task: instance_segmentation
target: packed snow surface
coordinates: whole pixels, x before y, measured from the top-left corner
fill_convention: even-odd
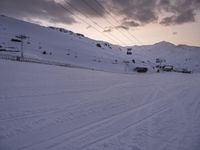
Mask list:
[[[132,75],[108,73],[81,69],[73,69],[46,65],[0,60],[0,149],[3,150],[199,150],[200,144],[200,74],[181,74],[175,73],[153,74],[136,74]]]

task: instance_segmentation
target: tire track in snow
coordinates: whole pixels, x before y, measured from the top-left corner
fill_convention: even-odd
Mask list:
[[[160,107],[158,111],[153,113],[137,122],[135,124],[131,124],[124,129],[118,132],[116,132],[116,134],[111,135],[104,138],[104,137],[95,141],[90,143],[90,144],[82,146],[83,147],[78,147],[78,149],[83,150],[84,148],[84,150],[89,147],[96,144],[97,143],[104,141],[105,141],[114,137],[116,137],[124,132],[124,130],[126,130],[130,128],[134,127],[134,126],[139,124],[146,120],[150,119],[156,115],[158,115],[166,111],[166,113],[170,110],[171,110],[172,107],[179,108],[181,109],[178,109],[182,111],[178,114],[180,116],[178,117],[183,117],[184,113],[183,108],[177,103],[180,103],[180,97],[178,97],[181,92],[187,90],[191,88],[185,87],[185,88],[180,90],[173,93],[171,94],[173,95],[167,95],[169,96],[165,99],[171,99],[167,101],[166,101],[164,105],[161,104],[161,109]],[[173,136],[177,138],[177,135],[175,135]],[[72,148],[72,150],[75,150],[76,148]],[[182,121],[186,123],[186,120]],[[164,141],[164,143],[169,143],[165,141]],[[178,136],[182,136],[184,135],[180,135]],[[182,123],[179,124],[183,125]],[[112,129],[112,127],[109,128]],[[174,137],[170,138],[173,139],[173,138]],[[170,141],[170,140],[171,139],[167,140]],[[162,90],[164,90],[163,88]],[[74,145],[76,145],[75,143]],[[172,103],[174,104],[171,104]],[[174,106],[175,105],[177,106]]]
[[[27,130],[22,132],[24,133],[31,133],[29,132],[40,130],[39,128],[32,129],[32,127],[27,128],[29,129],[25,128]],[[120,112],[116,111],[119,109],[114,109],[114,113],[111,114],[114,114],[122,112],[123,109],[124,111],[124,107],[126,111],[127,109],[128,111],[127,106],[125,108],[124,105],[121,110],[121,106],[120,108]],[[24,123],[27,123],[22,125],[25,126],[29,126],[29,122],[31,121],[34,122],[32,121],[36,122],[33,120],[26,120],[26,122]],[[68,121],[64,119],[64,120],[60,120],[62,121],[58,122],[59,124],[63,124],[63,122],[63,121],[67,121],[68,122],[69,120]],[[108,115],[105,116],[104,114],[104,116],[99,118],[98,116],[98,119],[99,121],[102,117],[104,120],[104,118],[108,116]],[[54,118],[54,127],[57,123],[57,122]],[[24,128],[21,126],[19,126],[18,129],[20,129],[20,130]],[[12,135],[15,136],[15,133],[12,133],[15,131],[11,131]],[[97,120],[97,119],[92,118],[94,119],[92,119],[93,122]],[[19,132],[17,136],[16,134],[16,136],[20,137]],[[79,118],[74,118],[74,120],[77,120]],[[83,120],[83,118],[85,116],[81,116]],[[79,108],[75,108],[77,109],[81,108],[80,106]],[[89,122],[87,121],[86,123],[88,124]],[[64,123],[66,125],[68,124],[66,123]],[[105,103],[107,101],[106,99]],[[112,109],[112,107],[109,108]],[[49,126],[48,123],[47,126]],[[98,111],[100,110],[99,108]],[[65,116],[67,115],[62,115]],[[13,128],[14,129],[17,127]],[[122,104],[123,106],[123,102]],[[119,107],[118,105],[117,107]],[[75,111],[77,111],[76,109]],[[110,114],[109,116],[111,116]],[[23,121],[25,121],[24,119]],[[74,121],[76,122],[78,121]],[[92,107],[93,109],[93,106]],[[129,108],[130,110],[130,107]],[[91,113],[90,114],[91,116]]]
[[[100,122],[101,124],[102,120],[103,122],[106,121],[108,122],[104,123],[105,124],[109,123],[113,117],[109,117],[111,118],[108,118],[108,120],[103,119],[99,121],[93,123],[93,124],[89,124],[91,125],[94,126],[94,124],[97,124],[94,128],[93,126],[93,129],[98,128]],[[85,128],[88,128],[88,132],[89,131],[91,130],[91,126],[89,128],[87,127],[89,126],[87,125],[78,129],[75,129],[71,132],[73,133],[69,132],[72,134],[75,132],[78,132],[75,130],[80,130],[81,134],[82,133],[82,129]],[[58,137],[63,136],[63,134],[55,137],[53,137],[47,140],[41,140],[41,141],[36,144],[38,144],[48,141],[52,139],[52,140],[55,139],[60,138]],[[153,97],[152,95],[152,99],[155,99],[155,97],[160,90],[156,89],[155,92],[156,93]],[[117,118],[121,117],[117,114],[114,116]],[[143,105],[147,105],[149,104],[145,104]],[[33,144],[33,145],[34,146],[36,143]],[[122,86],[120,85],[119,85],[120,87]],[[130,111],[132,111],[131,108]],[[120,111],[119,114],[121,114]],[[66,133],[64,134],[69,134],[67,133]],[[140,107],[142,107],[141,105]],[[136,109],[138,109],[137,107]],[[125,111],[124,113],[126,113]],[[109,93],[109,90],[108,91]]]
[[[62,110],[47,111],[41,112],[36,113],[28,115],[22,115],[15,117],[10,118],[10,117],[2,119],[0,119],[0,122],[11,121],[12,121],[23,119],[28,119],[36,117],[40,117],[42,114],[42,116],[45,115],[51,115],[53,113],[60,113],[65,111],[69,108],[72,109],[73,107],[77,107],[77,104],[81,105],[84,104],[84,105],[88,103],[88,105],[91,100],[88,100],[87,102],[81,99],[81,104],[79,101],[72,105],[65,105],[63,109],[62,107]],[[102,94],[110,91],[111,90],[116,88],[119,87],[127,85],[131,85],[131,83],[125,83],[121,84],[117,84],[113,86],[108,87],[100,91],[96,91],[99,95],[100,93]],[[51,93],[46,95],[46,94],[39,95],[35,95],[33,96],[32,94],[33,97],[48,96],[63,94],[66,92],[60,92],[58,93]],[[87,99],[93,96],[92,94],[91,96],[87,97]],[[95,92],[93,91],[86,91],[89,92]],[[92,101],[94,101],[93,99]]]
[[[100,138],[98,138],[95,140],[87,144],[87,143],[82,145],[79,149],[81,149],[81,150],[86,148],[94,144],[98,143],[107,139],[109,139],[118,135],[119,135],[126,130],[139,124],[142,123],[142,122],[152,118],[152,117],[161,113],[167,110],[169,110],[169,107],[165,107],[167,108],[158,109],[160,110],[156,111],[149,115],[136,122],[132,123],[117,131],[114,131],[114,133],[109,135],[106,135]],[[110,128],[111,130],[111,125]],[[109,129],[108,131],[110,131]]]
[[[16,126],[13,131],[8,131],[12,133],[12,136],[15,136],[15,133],[14,133],[15,129],[20,129],[20,130],[24,128],[25,126],[26,132],[23,129],[23,133],[32,133],[34,131],[41,130],[42,132],[43,128],[42,130],[37,127],[38,128],[32,129],[32,127],[26,128],[28,126],[29,126],[29,122],[31,121],[34,122],[32,121],[36,122],[34,120],[30,120],[30,121],[27,118],[26,120],[22,120],[27,122],[28,123],[22,125],[24,126],[24,127],[20,126],[16,128]],[[122,107],[120,106],[121,104],[118,106],[117,104],[116,106],[114,105],[114,107],[120,108],[120,112],[116,111],[119,110],[114,108],[114,112],[115,113],[111,113],[115,115],[116,114],[123,112],[123,110],[130,110],[130,106],[128,109],[127,105],[125,108],[124,106]],[[101,118],[103,119],[108,118],[108,115],[103,115],[102,117],[98,117],[98,120],[93,117],[94,118],[90,121],[89,119],[86,123],[88,124],[92,124],[91,123],[92,120],[92,123],[97,120],[97,121],[101,119]],[[104,92],[108,92],[114,88],[114,89],[119,86],[120,88],[122,85],[122,84],[110,87],[104,90]],[[87,102],[86,108],[87,107],[93,108],[97,103],[92,100],[94,102],[93,105],[90,106],[90,102]],[[79,106],[74,108],[77,108],[75,109],[73,108],[72,110],[75,112],[84,106]],[[68,121],[63,118],[64,120],[59,121],[61,122],[58,122],[60,124],[66,124],[66,125],[68,124],[62,121],[66,121],[68,122],[69,120]],[[80,117],[82,117],[82,120],[84,116],[78,116],[78,118],[76,118],[77,116],[76,114],[75,118],[72,119],[76,121],[74,122],[78,122],[76,120]],[[107,99],[105,100],[104,101],[104,105],[106,104],[107,106],[107,104],[111,106],[114,104],[111,103],[112,104],[107,103]],[[57,118],[56,121],[54,118],[54,128],[56,124],[57,124]],[[119,102],[123,102],[122,105],[123,105],[124,102],[119,99],[120,100],[116,100]],[[102,105],[100,105],[100,107],[99,106],[98,111],[100,111],[100,109],[99,108],[102,108]],[[126,84],[128,83],[123,83],[124,86],[125,85],[129,85],[130,83]],[[16,136],[20,137],[19,132],[17,136],[16,134]],[[112,107],[108,107],[111,109],[113,109]],[[107,110],[108,112],[108,108],[105,108],[107,109],[106,112]],[[66,116],[64,113],[63,116]],[[22,135],[22,137],[24,136],[26,135]],[[85,101],[84,105],[86,103]],[[135,107],[133,108],[132,106],[133,110]],[[86,110],[84,109],[83,109],[84,111]],[[84,124],[82,125],[85,125],[85,122]],[[48,123],[47,126],[49,126]],[[149,96],[148,94],[147,97]],[[90,109],[85,109],[88,110]],[[91,111],[90,114],[91,116]],[[97,111],[96,114],[98,113]],[[109,117],[111,116],[110,114]],[[68,114],[67,112],[66,114]],[[14,123],[16,123],[15,121]],[[28,136],[27,138],[29,138]],[[87,118],[88,120],[88,117]]]
[[[164,107],[151,113],[147,112],[149,113],[146,112],[148,115],[143,118],[138,120],[134,122],[130,119],[133,114],[131,113],[137,113],[134,111],[125,112],[125,114],[121,115],[117,115],[116,118],[110,119],[109,119],[106,121],[99,124],[99,123],[93,127],[87,128],[89,129],[84,129],[84,131],[78,131],[80,133],[77,133],[73,136],[68,135],[68,137],[63,140],[56,143],[57,144],[52,145],[52,142],[56,142],[54,141],[49,142],[51,143],[51,146],[48,145],[48,146],[43,147],[43,144],[42,147],[42,148],[47,149],[59,149],[57,148],[72,150],[76,150],[80,149],[81,150],[103,140],[110,138],[119,134],[125,130],[142,122],[162,112],[163,112],[170,108],[168,107]],[[29,150],[35,150],[39,148],[40,150],[40,147],[33,148],[36,146],[34,144],[33,147]],[[25,149],[29,149],[31,147],[26,147]],[[116,123],[117,127],[113,127]],[[23,150],[25,148],[21,149],[19,150]],[[142,108],[140,109],[144,109],[146,108]],[[54,140],[56,139],[52,139],[50,140]],[[73,131],[76,132],[78,132],[77,131]],[[64,147],[61,146],[64,145]],[[138,113],[137,116],[139,113],[138,111]],[[45,141],[48,142],[50,141]],[[66,144],[66,148],[65,146]]]
[[[111,121],[111,123],[116,121],[120,119],[120,118],[127,117],[125,116],[130,114],[131,113],[135,113],[133,112],[138,111],[142,109],[148,108],[148,106],[150,106],[154,104],[154,102],[152,103],[145,104],[139,107],[134,110],[131,109],[128,111],[121,113],[118,114],[109,118],[99,121],[89,125],[90,126],[85,126],[78,129],[75,129],[75,130],[71,132],[65,133],[62,134],[45,140],[37,143],[35,143],[29,146],[24,147],[21,149],[26,149],[32,147],[32,146],[35,147],[35,145],[39,145],[46,142],[48,143],[48,141],[53,140],[52,142],[54,142],[54,140],[61,138],[59,137],[63,138],[62,136],[68,136],[68,139],[64,138],[66,140],[62,140],[64,143],[73,137],[76,138],[82,134],[86,133],[84,132],[90,132],[88,131],[94,130],[103,126],[110,123]],[[154,99],[157,94],[158,91],[156,89],[156,92],[155,92],[153,97],[151,98]],[[55,144],[56,145],[62,144],[62,141],[60,144],[60,141]],[[77,132],[79,133],[74,133]],[[50,148],[49,146],[48,149]],[[76,135],[73,135],[74,134]]]
[[[99,136],[92,136],[91,134],[98,130],[100,131],[97,133],[104,137],[107,133],[109,133],[110,129],[112,130],[113,126],[113,124],[117,124],[118,125],[122,122],[126,122],[131,119],[129,119],[124,121],[123,117],[128,118],[133,115],[137,110],[133,110],[126,112],[123,114],[116,116],[116,118],[110,119],[107,121],[96,125],[85,129],[80,129],[80,131],[74,135],[73,136],[73,132],[66,138],[65,138],[61,141],[59,140],[53,145],[45,147],[42,147],[44,150],[45,148],[50,149],[57,149],[57,146],[62,145],[64,142],[64,145],[67,145],[67,147],[62,147],[61,149],[66,148],[69,150],[70,150],[70,145],[71,144],[71,149],[74,150],[82,149],[95,143],[100,141],[105,140],[105,138],[99,138],[98,140],[94,141],[92,140],[96,139],[94,138]],[[145,113],[148,115],[142,119],[139,120],[134,123],[130,123],[127,127],[124,128],[114,132],[115,133],[108,136],[106,136],[106,139],[112,137],[120,132],[140,123],[150,118],[159,113],[166,111],[171,105],[169,102],[173,102],[173,97],[170,101],[166,101],[164,105],[163,106],[162,102],[159,104],[160,101],[153,103],[142,106],[139,108],[138,109],[142,111],[141,109],[149,109],[149,110]],[[80,135],[82,138],[82,140],[86,142],[91,141],[93,142],[88,145],[83,143],[83,147],[77,147],[73,148],[74,145],[81,145]],[[158,110],[153,110],[156,112],[150,113],[148,111],[152,111],[151,110],[151,108],[153,108],[154,108],[156,103],[160,105]],[[105,129],[104,125],[109,126],[106,128],[109,128],[108,132],[105,132],[101,131]],[[169,96],[165,98],[167,100],[171,98],[172,96],[173,95],[169,95]],[[49,140],[53,140],[50,143],[56,142],[54,140],[57,140],[54,138],[52,139]],[[149,108],[148,105],[152,105],[150,109]],[[71,143],[69,143],[69,141],[71,141],[73,142]],[[129,115],[129,117],[128,117],[125,115]],[[86,134],[88,136],[83,136]],[[74,141],[70,139],[72,139],[73,137]],[[106,125],[109,124],[110,126]],[[32,149],[35,150],[35,148]],[[81,130],[86,130],[84,131]],[[60,137],[55,137],[58,138]],[[75,140],[75,143],[73,143],[74,142]],[[89,131],[89,135],[88,133]]]
[[[135,108],[131,108],[125,111],[119,112],[109,117],[107,117],[101,120],[85,125],[79,128],[77,128],[72,131],[65,132],[53,137],[43,140],[37,143],[31,144],[33,145],[26,146],[22,148],[19,149],[19,150],[28,148],[29,146],[31,147],[35,145],[43,143],[48,141],[51,140],[64,136],[70,134],[70,135],[74,133],[75,132],[84,130],[88,130],[89,132],[89,130],[97,128],[100,124],[105,124],[111,121],[111,120],[119,118],[119,116],[121,116],[122,115],[133,111],[133,109],[135,110],[140,109],[140,108],[151,104],[151,102],[147,104],[143,104],[140,106]],[[152,96],[153,98],[156,94],[157,96],[157,91],[155,91],[152,95],[154,96]]]

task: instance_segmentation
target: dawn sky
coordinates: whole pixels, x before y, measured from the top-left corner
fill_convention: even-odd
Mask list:
[[[165,40],[177,44],[185,44],[197,46],[200,46],[200,0],[0,0],[0,13],[8,16],[39,24],[47,26],[56,26],[65,28],[73,31],[81,33],[90,38],[107,41],[115,44],[119,44],[124,46],[130,45],[153,44]]]

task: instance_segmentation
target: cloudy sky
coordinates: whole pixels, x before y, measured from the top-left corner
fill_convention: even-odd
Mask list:
[[[72,31],[82,33],[91,38],[108,41],[112,43],[123,45],[130,45],[153,44],[160,41],[168,41],[177,44],[186,44],[200,46],[200,0],[0,0],[0,13],[8,16],[39,24],[47,26],[56,26],[63,27]]]

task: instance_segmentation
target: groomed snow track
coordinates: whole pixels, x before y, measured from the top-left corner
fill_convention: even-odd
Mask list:
[[[117,74],[78,69],[65,68],[54,66],[30,63],[0,60],[0,66],[1,70],[0,79],[0,149],[5,150],[123,150],[186,150],[190,149],[194,150],[198,150],[200,146],[199,142],[200,138],[200,93],[200,78],[199,74],[184,75],[175,73],[136,75]]]

